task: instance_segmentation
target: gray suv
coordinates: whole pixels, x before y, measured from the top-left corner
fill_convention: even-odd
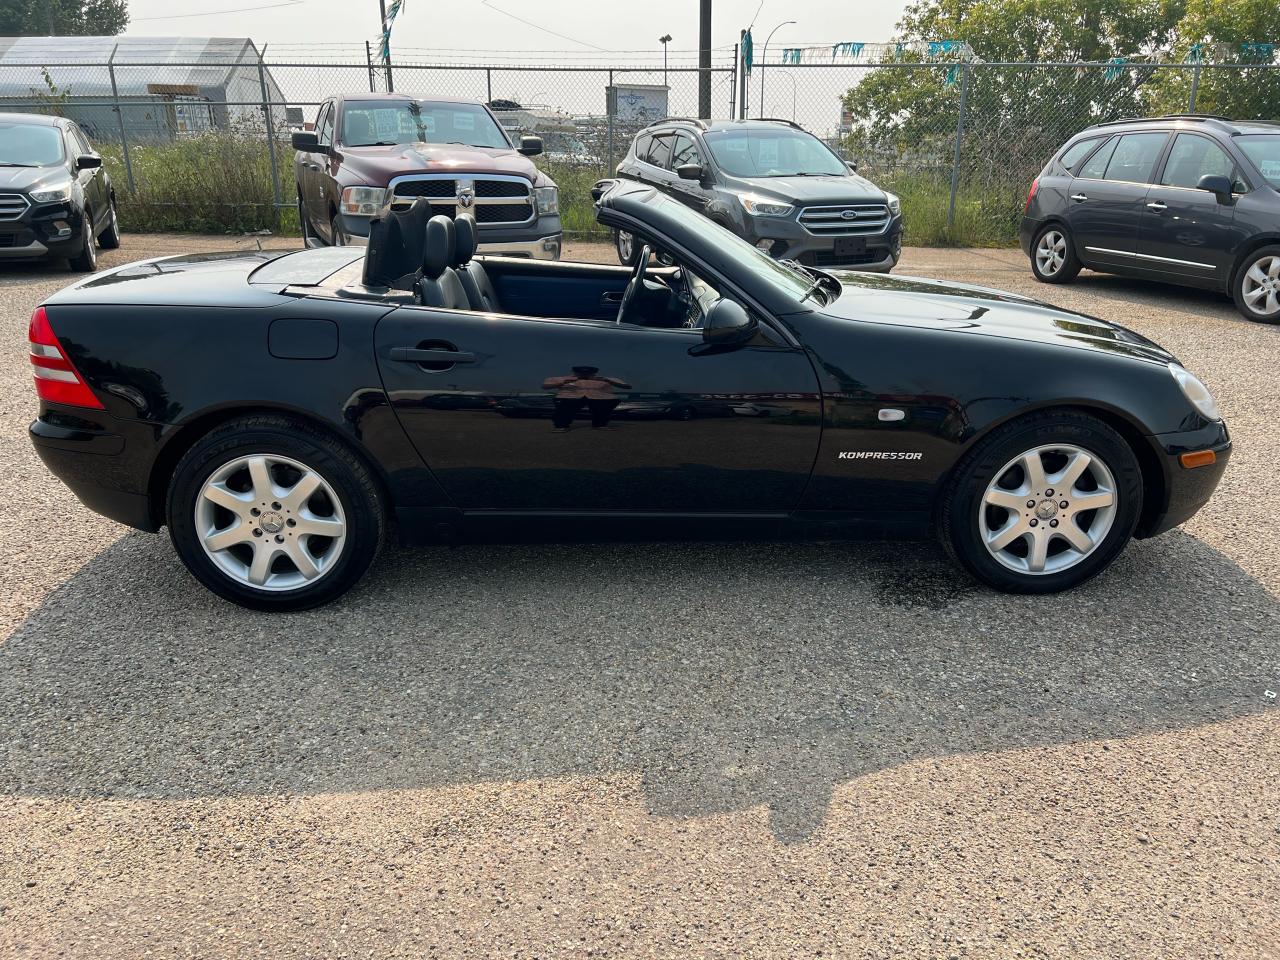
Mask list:
[[[733,121],[665,119],[640,130],[616,170],[617,177],[646,183],[695,209],[775,257],[817,267],[846,267],[886,273],[897,264],[901,251],[902,221],[899,199],[856,174],[856,166],[843,162],[826,144],[790,121],[768,119]],[[626,232],[615,235],[620,261],[631,264],[637,247]]]
[[[1094,125],[1071,138],[1048,163],[1032,185],[1021,227],[1021,243],[1036,278],[1049,284],[1072,281],[1082,267],[1220,291],[1230,295],[1244,317],[1258,322],[1280,323],[1280,124],[1194,115],[1180,115]]]

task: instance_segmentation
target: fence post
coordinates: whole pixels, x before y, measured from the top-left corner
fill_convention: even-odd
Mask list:
[[[486,75],[486,86],[487,96],[486,103],[491,105],[493,100],[492,91],[492,85],[491,68],[486,67],[485,71]]]
[[[965,123],[968,97],[972,68],[972,64],[966,63],[963,72],[961,95],[958,113],[950,188],[948,215],[948,230],[954,226],[960,169],[962,145]]]
[[[264,59],[266,46],[259,54],[258,68],[262,99],[262,106],[266,127],[268,149],[270,161],[274,201],[272,212],[272,223],[277,222],[279,208],[282,203],[282,196],[278,162],[276,152],[275,133],[270,99],[267,85]]]
[[[372,60],[371,47],[370,43],[367,39],[365,42],[369,89],[371,93],[376,93],[374,70]]]
[[[733,65],[731,72],[731,83],[729,95],[729,118],[732,119],[736,117],[736,106],[737,100],[739,48],[737,43],[734,44]]]
[[[1194,114],[1196,109],[1198,90],[1201,74],[1201,64],[1198,57],[1194,67],[1189,99],[1188,112]]]
[[[118,48],[118,44],[113,47],[108,63],[113,102],[113,109],[117,116],[119,131],[121,137],[123,156],[126,172],[126,177],[130,194],[136,192],[125,125],[119,99],[117,82],[114,67],[114,58]]]
[[[616,108],[616,89],[614,89],[614,70],[608,70],[608,77],[607,118],[607,159],[606,174],[610,174],[614,169],[614,128]]]

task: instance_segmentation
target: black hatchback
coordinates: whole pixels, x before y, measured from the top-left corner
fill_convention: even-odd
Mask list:
[[[1037,279],[1051,283],[1071,282],[1082,267],[1220,291],[1230,295],[1246,319],[1280,324],[1280,125],[1257,121],[1242,122],[1194,114],[1097,124],[1072,137],[1052,158],[1031,186],[1021,227],[1021,244]]]

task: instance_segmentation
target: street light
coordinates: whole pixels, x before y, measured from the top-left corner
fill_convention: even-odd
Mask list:
[[[760,95],[760,111],[759,116],[763,118],[764,106],[764,80],[765,66],[767,62],[767,51],[769,42],[776,30],[787,25],[795,25],[796,21],[784,21],[773,28],[768,35],[763,48],[761,60]]]
[[[667,45],[672,40],[672,36],[670,34],[666,34],[659,38],[659,42],[663,45],[664,69],[663,77],[664,87],[667,86]]]

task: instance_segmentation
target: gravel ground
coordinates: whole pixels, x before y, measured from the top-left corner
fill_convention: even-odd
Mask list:
[[[908,250],[900,270],[1012,289],[1125,323],[1169,346],[1217,392],[1238,446],[1217,498],[1185,528],[1131,547],[1109,573],[1066,597],[1001,597],[963,582],[930,545],[606,545],[584,557],[560,545],[388,551],[360,588],[329,609],[273,619],[217,602],[184,573],[165,538],[131,532],[89,513],[43,471],[24,434],[35,407],[25,354],[25,324],[34,305],[72,278],[52,268],[1,268],[0,441],[0,568],[8,585],[0,606],[0,957],[975,957],[1276,957],[1280,940],[1280,714],[1280,512],[1269,509],[1280,447],[1271,421],[1280,405],[1280,329],[1249,325],[1216,296],[1087,274],[1065,289],[1036,285],[1017,251]],[[105,262],[227,245],[227,239],[131,235]],[[579,245],[569,255],[608,259],[609,250]]]

